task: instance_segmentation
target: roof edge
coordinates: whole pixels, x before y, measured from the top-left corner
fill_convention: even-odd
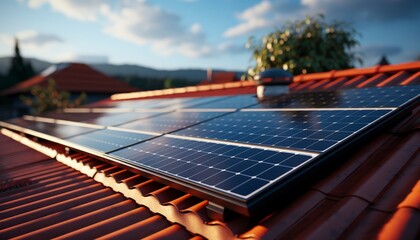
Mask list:
[[[409,62],[391,65],[377,65],[372,67],[362,68],[356,68],[341,70],[334,70],[327,72],[303,74],[294,77],[292,81],[296,83],[319,80],[338,79],[349,77],[354,77],[368,75],[374,75],[380,73],[391,73],[420,70],[420,61],[413,62]],[[126,93],[121,93],[113,94],[110,98],[110,100],[126,100],[135,99],[154,98],[174,95],[177,94],[198,93],[219,90],[224,90],[248,87],[257,87],[257,82],[250,80],[252,81],[243,81],[224,83],[191,86],[159,90],[141,91]],[[417,74],[405,81],[404,85],[408,84],[408,83],[419,76]]]
[[[111,100],[125,100],[143,98],[154,97],[184,93],[211,91],[244,87],[253,87],[257,85],[255,81],[241,81],[237,82],[234,82],[218,84],[201,85],[197,86],[192,86],[177,88],[173,88],[160,90],[142,91],[138,92],[124,93],[114,94],[111,96]]]
[[[302,74],[294,77],[294,82],[301,82],[313,80],[329,79],[334,78],[345,77],[349,77],[359,75],[372,75],[378,73],[384,73],[401,71],[420,70],[420,61],[413,62],[408,62],[399,64],[387,65],[377,65],[372,67],[362,68],[356,68],[341,70],[334,70],[327,72],[318,73]]]
[[[142,192],[135,188],[131,188],[122,182],[113,177],[112,175],[83,163],[72,157],[67,154],[59,153],[55,150],[47,147],[26,137],[2,127],[0,133],[16,141],[44,154],[69,167],[70,167],[79,172],[86,175],[95,181],[109,187],[114,191],[120,193],[126,197],[134,200],[137,204],[142,205],[150,209],[152,212],[160,214],[170,221],[177,223],[183,226],[192,233],[201,235],[207,238],[224,239],[234,239],[235,235],[228,226],[221,222],[216,220],[212,221],[206,221],[197,212],[188,209],[180,210],[175,204],[163,204],[157,197],[152,194],[143,195]]]

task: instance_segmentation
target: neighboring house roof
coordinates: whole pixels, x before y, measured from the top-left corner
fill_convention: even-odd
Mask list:
[[[214,84],[227,83],[231,82],[235,82],[239,80],[236,76],[236,73],[234,72],[215,72],[211,75],[211,79],[208,79],[203,81],[196,85],[198,86],[203,85]]]
[[[128,213],[117,212],[113,215],[112,207],[130,205],[125,211],[135,211],[139,208],[147,208],[146,229],[161,226],[163,230],[150,233],[149,238],[188,238],[201,236],[214,239],[238,238],[243,239],[276,239],[305,238],[320,239],[345,238],[416,239],[420,232],[420,218],[418,214],[420,207],[420,167],[419,141],[420,105],[398,123],[380,132],[354,151],[339,159],[344,164],[324,171],[317,181],[307,183],[301,195],[293,196],[264,218],[255,223],[237,215],[224,221],[212,220],[206,214],[207,200],[187,194],[139,174],[82,153],[64,153],[63,146],[41,140],[36,142],[4,128],[1,133],[16,140],[7,140],[4,136],[0,138],[4,150],[0,156],[0,174],[4,188],[0,203],[8,210],[0,212],[0,234],[10,233],[31,235],[54,229],[54,236],[60,236],[92,238],[96,237],[109,238],[124,234],[129,238],[131,230],[141,226],[143,221],[132,223]],[[327,89],[394,86],[420,83],[420,62],[337,71],[296,76],[290,88],[294,91],[309,91]],[[256,90],[253,82],[232,83],[115,95],[112,99],[208,96],[249,93]],[[106,194],[118,198],[113,205],[91,211],[91,205],[73,206],[82,196]],[[52,225],[50,221],[59,219],[66,211],[75,212],[66,221]],[[115,231],[109,227],[114,221],[123,225],[127,221],[127,226],[112,233],[100,231]],[[46,159],[21,145],[17,141],[50,155]],[[71,189],[70,194],[76,197],[74,201],[62,196],[63,188]],[[27,214],[32,217],[29,224],[15,221],[25,218]],[[81,185],[54,184],[59,179]],[[95,222],[83,221],[97,215],[100,220]],[[111,216],[106,221],[102,214],[108,210]],[[72,207],[68,209],[55,207],[67,204]],[[77,209],[84,207],[90,213],[83,213]],[[47,205],[37,208],[38,201]],[[179,235],[170,235],[173,228]],[[65,168],[62,164],[72,167],[74,171]],[[108,188],[97,185],[95,181],[101,183]],[[111,192],[109,188],[126,197]],[[10,203],[17,208],[7,208]],[[131,198],[139,205],[133,205]],[[70,236],[66,227],[71,228]],[[63,174],[55,175],[55,170]],[[84,178],[79,172],[89,176]],[[46,204],[53,200],[55,204]]]
[[[352,88],[379,87],[399,85],[420,84],[420,61],[400,64],[390,65],[378,65],[373,67],[357,69],[352,69],[309,74],[295,76],[292,83],[289,87],[291,91],[333,90],[337,89]],[[253,81],[240,81],[235,82],[178,88],[159,90],[136,92],[124,94],[117,94],[111,97],[114,100],[138,98],[177,97],[221,96],[226,95],[231,95],[252,93],[256,93],[256,83]]]
[[[1,92],[0,94],[4,96],[26,92],[32,87],[38,85],[43,86],[47,86],[49,79],[53,79],[56,83],[57,90],[61,91],[95,93],[109,93],[109,94],[121,92],[139,91],[137,89],[124,82],[112,78],[102,73],[97,71],[85,64],[75,63],[69,63],[67,64],[61,64],[53,65],[49,68],[48,68],[38,75],[15,85]]]

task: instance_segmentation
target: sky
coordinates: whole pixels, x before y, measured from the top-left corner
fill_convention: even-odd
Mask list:
[[[415,0],[245,0],[78,0],[0,0],[0,56],[13,56],[14,36],[19,39],[22,56],[53,62],[73,61],[91,63],[136,64],[161,69],[212,68],[242,71],[255,64],[251,58],[251,50],[244,48],[248,38],[252,36],[259,38],[283,26],[286,21],[302,19],[307,15],[324,14],[327,20],[340,20],[349,22],[361,35],[357,37],[360,44],[354,51],[360,53],[364,62],[363,67],[375,65],[382,55],[386,55],[391,63],[414,61],[420,54],[420,1]]]

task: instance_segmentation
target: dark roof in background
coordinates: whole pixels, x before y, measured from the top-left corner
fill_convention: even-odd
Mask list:
[[[126,83],[112,78],[102,73],[97,71],[85,64],[75,63],[70,63],[68,64],[60,64],[54,65],[47,69],[43,72],[31,78],[2,91],[0,94],[4,96],[23,93],[28,91],[32,87],[38,85],[43,86],[47,86],[49,79],[54,79],[57,86],[57,90],[61,91],[95,93],[110,93],[108,94],[123,92],[139,91],[138,89],[133,87]]]
[[[17,204],[17,210],[43,214],[39,219],[32,218],[31,223],[41,225],[17,224],[14,219],[25,216],[23,212],[13,212],[15,208],[5,208],[10,215],[6,218],[0,214],[0,235],[13,230],[20,234],[43,232],[45,227],[52,223],[47,220],[78,208],[74,206],[68,209],[57,209],[55,204],[47,204],[40,208],[33,202],[24,202],[33,197],[31,191],[39,190],[40,195],[35,195],[40,202],[47,202],[54,198],[57,205],[74,203],[68,198],[60,198],[63,185],[54,185],[58,178],[70,180],[80,179],[82,185],[92,189],[85,193],[84,187],[75,189],[70,184],[66,186],[74,196],[83,196],[109,193],[119,199],[115,204],[130,205],[126,211],[135,211],[139,208],[147,208],[149,215],[144,219],[151,221],[146,230],[163,225],[162,230],[150,234],[148,238],[191,238],[197,235],[213,239],[248,238],[278,239],[303,238],[323,239],[344,238],[417,239],[420,232],[420,180],[420,154],[419,146],[420,106],[417,106],[412,112],[397,124],[381,132],[350,154],[337,160],[344,164],[330,169],[316,181],[306,185],[302,195],[294,196],[290,202],[279,205],[277,209],[259,222],[248,222],[244,217],[233,217],[223,222],[209,219],[206,213],[207,200],[198,198],[125,169],[79,153],[67,155],[62,151],[64,147],[56,144],[42,141],[33,144],[18,135],[6,130],[1,132],[31,147],[45,151],[46,147],[55,149],[61,153],[55,156],[58,162],[49,157],[44,158],[31,152],[27,147],[5,137],[1,137],[2,152],[0,156],[0,176],[4,184],[0,205]],[[307,91],[327,89],[377,87],[420,84],[420,62],[405,64],[381,66],[296,76],[290,89],[294,91]],[[238,82],[127,94],[113,95],[113,99],[207,96],[248,93],[255,92],[255,84],[251,82]],[[70,218],[59,226],[67,226],[85,238],[98,237],[93,229],[107,229],[109,221],[84,222],[83,226],[76,225],[85,219],[85,215],[69,215]],[[114,234],[129,234],[131,229],[135,229],[144,221],[138,221],[136,226],[127,224],[126,228],[119,229]],[[66,228],[54,227],[56,236],[67,234]],[[120,212],[115,217],[122,223],[131,219]],[[106,212],[111,206],[100,206],[100,212],[89,213],[87,218],[101,212]],[[181,235],[171,235],[172,229]],[[101,183],[110,188],[105,188],[95,182]],[[7,164],[12,158],[14,165]],[[157,222],[148,219],[160,218]],[[76,170],[71,170],[63,165],[69,166]],[[112,235],[101,234],[105,238]],[[43,183],[40,179],[48,179]]]
[[[210,79],[207,79],[196,85],[198,86],[203,85],[214,84],[227,83],[231,82],[235,82],[239,80],[237,77],[235,72],[215,72],[208,75],[211,75],[207,77]]]

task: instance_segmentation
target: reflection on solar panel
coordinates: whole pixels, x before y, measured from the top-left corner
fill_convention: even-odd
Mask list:
[[[129,129],[158,132],[162,133],[166,133],[185,128],[192,125],[220,116],[227,113],[221,112],[172,112],[148,119],[144,119],[124,124],[118,127]]]
[[[97,113],[85,112],[81,113],[79,112],[73,113],[63,112],[58,113],[51,113],[43,115],[45,117],[51,118],[71,121],[82,122],[99,125],[106,126],[114,126],[132,121],[134,120],[146,118],[161,114],[163,113],[155,112],[121,112],[123,113],[109,112]]]
[[[99,125],[108,126],[114,126],[118,125],[132,121],[139,119],[142,119],[154,116],[161,114],[162,113],[150,112],[130,112],[128,113],[104,113],[103,115],[95,117],[85,121],[85,122]]]
[[[170,181],[171,185],[209,199],[218,204],[246,215],[250,215],[265,207],[265,203],[277,200],[275,195],[292,186],[301,177],[330,158],[384,124],[395,119],[408,106],[404,103],[418,101],[420,86],[378,88],[380,89],[354,89],[325,92],[290,93],[260,102],[252,95],[198,99],[167,99],[120,101],[91,105],[97,108],[110,107],[114,109],[69,109],[66,113],[52,114],[47,118],[28,117],[21,119],[0,122],[1,126],[64,144],[72,148],[98,155],[104,158],[127,165],[164,182]],[[176,110],[148,112],[147,108],[180,108]],[[93,117],[89,121],[83,117],[85,113]],[[79,123],[83,120],[99,125]],[[134,111],[145,108],[145,112],[138,113]],[[63,119],[63,115],[69,121],[57,120],[53,118]],[[104,127],[119,124],[118,128]]]
[[[335,91],[307,92],[296,92],[265,100],[256,105],[252,106],[252,108],[373,108],[396,107],[417,96],[420,91],[420,86],[400,86],[396,87],[376,88],[352,89],[347,89]]]
[[[341,111],[330,110],[326,111],[282,111],[260,112],[236,112],[177,132],[174,134],[187,136],[231,141],[236,142],[248,143],[285,148],[313,151],[322,152],[333,146],[390,112],[390,110],[351,110]]]
[[[77,136],[68,139],[69,142],[88,148],[98,151],[103,152],[108,152],[140,142],[151,138],[156,136],[143,134],[112,130],[104,129]]]
[[[177,98],[161,100],[161,99],[134,100],[129,100],[109,102],[100,104],[91,104],[90,107],[97,108],[117,108],[140,109],[160,109],[164,108],[175,109],[192,107],[193,106],[212,102],[227,98],[228,97],[206,97],[204,98]]]
[[[253,93],[250,95],[243,95],[225,98],[218,101],[214,101],[206,104],[202,104],[194,106],[194,108],[198,108],[209,109],[213,108],[230,109],[238,109],[251,106],[257,104],[258,100]]]
[[[286,174],[292,171],[298,166],[312,159],[312,156],[265,150],[221,144],[201,142],[163,137],[157,139],[138,144],[112,153],[110,155],[131,163],[137,166],[142,167],[169,175],[176,178],[180,178],[191,183],[217,190],[220,194],[227,195],[231,195],[246,199],[267,187],[272,182]]]
[[[89,132],[96,130],[95,128],[84,127],[78,126],[59,124],[43,122],[34,121],[30,121],[22,119],[13,119],[6,122],[17,126],[32,130],[37,132],[55,137],[62,139],[64,139],[81,134]]]

